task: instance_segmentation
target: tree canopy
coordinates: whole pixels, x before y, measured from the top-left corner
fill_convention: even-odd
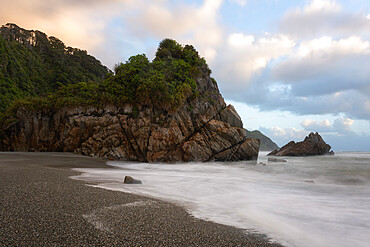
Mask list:
[[[14,24],[10,24],[9,27],[1,27],[0,32],[0,112],[6,109],[11,104],[13,100],[23,98],[27,96],[39,96],[48,94],[54,92],[60,88],[71,84],[75,84],[82,81],[92,81],[97,82],[102,81],[108,71],[99,61],[82,50],[65,46],[63,42],[54,37],[48,37],[44,34],[38,31],[28,31],[20,28]]]
[[[119,106],[128,103],[152,106],[167,111],[176,111],[190,98],[198,97],[197,84],[197,78],[207,76],[211,73],[205,60],[201,58],[193,46],[189,45],[182,46],[174,40],[164,39],[158,47],[155,58],[150,62],[144,53],[131,57],[124,63],[116,64],[114,71],[107,74],[104,80],[100,80],[89,77],[72,80],[73,74],[65,73],[63,64],[68,64],[57,50],[65,50],[64,44],[56,39],[51,39],[51,47],[52,51],[48,56],[59,56],[58,65],[55,65],[52,75],[54,88],[42,96],[35,97],[36,93],[30,93],[35,91],[35,86],[30,79],[24,81],[28,83],[16,83],[14,95],[19,92],[17,99],[6,112],[13,112],[21,106],[30,108],[35,110],[52,109],[75,105],[95,105],[99,106],[109,103]],[[81,50],[72,50],[73,56],[65,59],[83,61],[87,58]],[[37,66],[31,66],[26,78],[33,73],[37,74]],[[44,58],[35,57],[36,61],[42,61]],[[24,52],[30,52],[27,48]]]

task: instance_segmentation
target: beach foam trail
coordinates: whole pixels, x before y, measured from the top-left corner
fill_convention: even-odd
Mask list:
[[[258,162],[264,162],[268,165],[254,165],[246,162],[228,163],[153,164],[124,162],[107,162],[115,168],[109,169],[75,169],[83,174],[74,178],[98,183],[97,187],[143,195],[166,200],[180,204],[186,208],[190,214],[200,218],[266,234],[273,239],[288,246],[352,246],[367,246],[370,235],[370,153],[341,153],[334,156],[312,157],[298,157],[286,158],[288,162],[284,163],[268,163],[266,153],[262,153]],[[143,181],[142,185],[132,185],[122,184],[125,175],[132,176]]]

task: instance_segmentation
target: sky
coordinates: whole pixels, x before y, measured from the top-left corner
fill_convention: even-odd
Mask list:
[[[226,102],[235,106],[243,121],[244,127],[250,130],[259,130],[281,146],[292,140],[300,141],[312,131],[319,132],[335,151],[370,151],[370,0],[364,0],[179,0],[47,0],[0,0],[0,24],[14,23],[26,29],[40,30],[51,36],[56,36],[69,46],[76,47],[86,50],[112,69],[116,63],[127,61],[130,56],[144,53],[152,60],[160,41],[166,38],[172,38],[183,44],[192,44],[206,60]]]

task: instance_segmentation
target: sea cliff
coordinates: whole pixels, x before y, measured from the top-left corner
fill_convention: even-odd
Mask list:
[[[21,107],[17,109],[15,120],[0,133],[0,151],[52,151],[71,152],[117,160],[129,160],[147,162],[211,161],[232,161],[257,159],[260,144],[258,139],[246,138],[246,131],[238,114],[232,105],[226,106],[216,84],[209,78],[198,78],[197,87],[200,95],[207,94],[211,98],[197,97],[184,104],[180,109],[170,112],[151,106],[132,104],[126,104],[122,106],[108,105],[101,107],[93,106],[67,107],[57,110],[52,109],[40,111],[36,111]]]

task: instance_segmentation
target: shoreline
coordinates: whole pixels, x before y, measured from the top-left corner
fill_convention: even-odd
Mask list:
[[[102,159],[67,153],[32,153],[0,152],[0,246],[10,246],[38,246],[42,245],[65,246],[100,246],[104,245],[117,246],[282,246],[277,243],[270,243],[264,234],[248,233],[244,230],[195,218],[188,213],[180,206],[160,200],[122,192],[111,191],[86,185],[88,183],[70,178],[81,173],[72,170],[72,168],[111,168]]]

